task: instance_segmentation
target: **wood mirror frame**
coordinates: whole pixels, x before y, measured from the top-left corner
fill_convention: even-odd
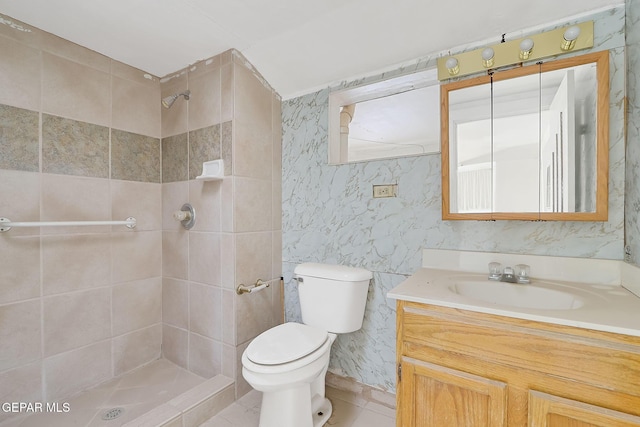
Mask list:
[[[442,210],[442,220],[543,220],[566,221],[606,221],[608,217],[608,187],[609,151],[609,51],[602,51],[584,55],[516,68],[508,70],[495,72],[492,76],[488,75],[452,82],[441,85],[441,108]],[[456,90],[490,83],[492,77],[494,82],[582,65],[590,63],[596,63],[597,95],[596,112],[597,116],[596,131],[596,166],[597,175],[595,183],[595,211],[581,212],[499,212],[465,213],[450,212],[450,165],[449,92]]]

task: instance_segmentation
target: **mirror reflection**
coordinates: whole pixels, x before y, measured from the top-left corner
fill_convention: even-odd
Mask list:
[[[351,121],[348,125],[348,161],[358,161],[382,158],[417,155],[438,152],[440,148],[438,103],[439,87],[434,85],[343,106],[342,112],[348,111],[351,117]]]
[[[443,182],[443,219],[462,219],[471,214],[476,219],[556,219],[587,220],[606,219],[606,190],[608,153],[608,74],[603,78],[603,64],[608,65],[608,56],[606,52],[511,70],[443,86],[442,94],[446,117],[443,121]]]
[[[368,84],[346,88],[333,92],[329,96],[329,164],[339,164],[369,160],[436,153],[440,151],[440,102],[437,70],[433,68]]]

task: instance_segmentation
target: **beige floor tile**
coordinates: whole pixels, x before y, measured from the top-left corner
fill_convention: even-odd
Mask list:
[[[253,390],[244,396],[212,418],[203,424],[201,427],[257,427],[259,420],[259,414],[262,397],[262,393]]]
[[[332,414],[326,425],[333,427],[350,427],[362,412],[362,408],[346,401],[330,397],[333,407]]]
[[[380,414],[376,412],[364,409],[355,421],[350,427],[395,427],[395,417],[388,417]]]
[[[368,402],[365,406],[365,410],[374,412],[385,416],[394,418],[395,416],[395,412],[396,412],[395,408],[390,408],[388,407],[375,402]]]
[[[363,395],[356,393],[348,391],[338,389],[331,387],[326,387],[326,394],[328,398],[333,399],[338,399],[347,402],[356,406],[363,407],[368,403],[366,399]]]
[[[255,390],[253,390],[248,393],[239,399],[236,403],[247,408],[259,410],[261,406],[262,400],[262,393]]]
[[[395,410],[374,402],[368,402],[362,395],[327,387],[327,395],[333,406],[333,414],[324,427],[395,427]],[[214,417],[204,423],[201,427],[258,427],[259,416],[262,394],[253,390]]]
[[[232,426],[237,427],[243,426],[244,427],[258,427],[259,419],[259,409],[249,408],[243,406],[237,403],[235,403],[219,413],[213,420],[217,422],[219,417],[231,423]],[[217,425],[216,423],[211,425]],[[210,427],[206,424],[204,425]]]
[[[217,415],[209,420],[202,424],[201,427],[237,427],[237,425],[223,418],[219,415]],[[255,425],[256,426],[258,426],[257,421]],[[249,427],[253,427],[251,426],[246,426]]]

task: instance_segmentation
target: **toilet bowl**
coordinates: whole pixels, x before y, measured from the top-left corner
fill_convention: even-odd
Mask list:
[[[263,392],[263,398],[259,427],[318,427],[323,425],[331,415],[331,403],[325,398],[324,387],[325,375],[328,367],[330,351],[335,335],[303,324],[293,323],[285,323],[267,331],[252,342],[242,356],[243,376],[254,389]]]
[[[289,322],[272,328],[262,333],[252,341],[242,355],[243,377],[255,389],[263,393],[259,427],[322,427],[331,416],[333,406],[325,396],[325,377],[329,364],[330,350],[337,333],[349,333],[361,328],[369,283],[372,276],[369,271],[357,268],[310,263],[297,266],[295,272],[298,283],[303,323]]]

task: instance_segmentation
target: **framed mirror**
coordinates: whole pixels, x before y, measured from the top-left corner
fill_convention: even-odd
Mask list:
[[[441,108],[443,220],[537,220],[606,221],[608,216],[609,59],[608,50],[580,56],[501,71],[484,76],[449,83],[441,86]]]

